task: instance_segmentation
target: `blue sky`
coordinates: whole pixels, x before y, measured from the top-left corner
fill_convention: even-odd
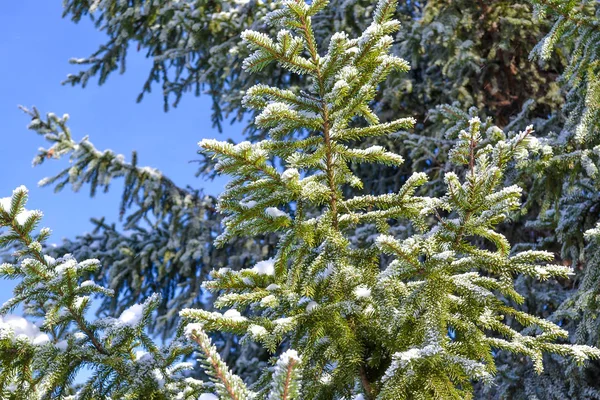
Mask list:
[[[75,140],[89,135],[91,142],[100,150],[109,148],[130,158],[131,151],[137,150],[139,164],[157,168],[179,184],[205,188],[208,193],[218,193],[223,186],[224,180],[213,182],[194,177],[195,164],[188,162],[197,158],[197,141],[207,137],[240,139],[241,125],[226,126],[227,131],[221,134],[210,126],[210,97],[204,96],[199,98],[189,95],[182,100],[178,108],[164,114],[159,86],[138,105],[135,101],[145,79],[151,61],[143,58],[141,51],[128,60],[128,71],[123,75],[113,75],[101,88],[91,81],[85,89],[60,85],[67,74],[76,71],[77,66],[68,64],[69,58],[89,56],[105,38],[88,20],[76,25],[62,17],[61,1],[22,0],[3,4],[0,27],[0,49],[4,62],[0,63],[0,116],[3,122],[0,128],[0,197],[9,196],[15,187],[25,184],[30,190],[29,209],[41,209],[44,213],[43,225],[53,229],[52,241],[57,242],[64,237],[70,237],[91,230],[90,217],[107,216],[108,220],[117,221],[121,185],[114,185],[108,194],[98,193],[94,199],[89,197],[89,188],[84,187],[79,194],[66,189],[56,195],[51,187],[37,188],[37,181],[58,171],[66,164],[54,161],[32,169],[31,162],[38,148],[46,145],[42,137],[26,129],[29,118],[16,107],[20,104],[29,107],[35,105],[42,113],[71,114],[70,125]],[[9,282],[0,281],[0,304],[10,297]]]

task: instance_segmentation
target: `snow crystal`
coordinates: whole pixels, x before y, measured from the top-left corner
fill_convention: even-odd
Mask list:
[[[280,289],[280,286],[276,284],[270,284],[270,285],[266,287],[266,290],[270,291],[274,291]]]
[[[269,258],[271,259],[264,260],[257,263],[251,270],[259,274],[268,275],[274,275],[274,265],[275,261],[273,258]]]
[[[83,282],[78,286],[83,287],[91,286],[95,285],[95,282],[91,280],[87,280]]]
[[[141,321],[142,317],[143,309],[143,304],[136,304],[123,311],[118,320],[122,323],[129,326],[133,327],[137,325]]]
[[[362,395],[364,394],[359,394],[355,396],[353,400],[365,400],[364,396]]]
[[[268,215],[273,218],[284,217],[288,217],[288,214],[282,211],[275,207],[267,207],[265,211],[267,215]]]
[[[361,286],[363,285],[359,286],[354,289],[354,293],[357,298],[361,298],[370,297],[371,293],[371,290],[365,286]]]

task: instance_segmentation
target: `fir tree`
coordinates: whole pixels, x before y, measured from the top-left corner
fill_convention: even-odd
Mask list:
[[[406,61],[388,54],[398,22],[393,19],[394,1],[379,1],[372,24],[355,40],[344,34],[333,35],[324,56],[320,56],[310,18],[327,5],[323,2],[285,1],[282,8],[268,15],[268,23],[281,27],[276,39],[255,31],[244,31],[243,38],[255,51],[243,62],[248,71],[259,70],[274,61],[295,73],[309,75],[310,89],[296,92],[258,84],[246,93],[245,104],[260,111],[255,123],[269,133],[270,138],[253,144],[246,142],[236,145],[206,139],[199,144],[218,160],[217,170],[235,177],[219,200],[219,209],[226,214],[225,230],[216,242],[221,245],[236,237],[278,232],[282,235],[275,256],[243,271],[216,270],[206,288],[221,293],[215,305],[230,308],[224,314],[190,309],[181,311],[185,318],[202,324],[205,329],[245,334],[274,353],[282,343],[294,347],[303,359],[302,392],[306,398],[338,398],[361,395],[367,398],[461,398],[472,394],[472,381],[490,381],[495,371],[493,351],[501,350],[529,356],[540,373],[544,351],[572,357],[579,363],[600,354],[592,347],[555,344],[569,334],[557,325],[513,308],[505,299],[520,303],[524,300],[513,288],[515,274],[525,274],[542,280],[568,276],[570,268],[551,264],[553,254],[541,251],[510,252],[510,243],[495,229],[520,203],[521,189],[516,186],[502,187],[503,174],[510,160],[526,160],[529,151],[538,152],[538,141],[531,136],[532,128],[506,139],[499,130],[488,130],[490,144],[482,146],[481,122],[473,117],[467,130],[462,130],[450,156],[454,163],[467,169],[462,179],[453,172],[445,174],[446,195],[440,198],[416,197],[413,192],[427,180],[423,173],[415,173],[396,194],[344,196],[343,186],[361,187],[362,182],[352,173],[348,163],[400,164],[403,159],[379,146],[357,149],[351,145],[369,137],[386,135],[415,123],[410,118],[381,123],[369,106],[380,84],[393,70],[407,71]],[[378,232],[376,240],[355,247],[348,237],[363,225],[374,225]],[[416,232],[403,239],[389,235],[389,219],[411,224]],[[350,122],[357,117],[366,121],[367,127],[351,127]],[[281,158],[286,170],[280,171],[268,161]],[[394,258],[379,270],[382,252]],[[521,332],[510,327],[514,320],[528,329]],[[244,317],[237,309],[249,311]]]
[[[56,192],[70,186],[76,192],[88,183],[91,197],[99,190],[107,191],[115,180],[124,178],[125,186],[119,213],[124,223],[121,230],[104,222],[104,219],[94,220],[96,230],[74,241],[67,241],[47,250],[56,255],[71,253],[79,258],[102,258],[105,267],[94,278],[120,294],[119,299],[106,298],[99,311],[118,313],[135,303],[142,301],[156,291],[160,291],[162,296],[159,308],[160,316],[152,329],[166,337],[171,334],[177,325],[177,311],[184,307],[211,307],[202,301],[201,284],[207,277],[211,268],[222,266],[238,269],[251,263],[268,251],[268,239],[263,246],[257,242],[239,241],[227,249],[219,250],[211,246],[213,238],[221,232],[221,218],[215,211],[215,197],[204,195],[201,191],[180,187],[155,168],[137,166],[137,153],[133,153],[131,162],[127,162],[124,156],[108,150],[98,150],[87,137],[78,142],[74,140],[68,125],[69,115],[59,117],[51,112],[44,119],[37,110],[25,110],[32,118],[28,127],[45,138],[51,146],[40,149],[32,164],[39,165],[50,160],[70,159],[69,166],[54,176],[40,180],[40,186],[54,186]]]
[[[252,394],[239,377],[231,373],[200,326],[189,325],[166,346],[159,347],[147,333],[160,300],[160,295],[153,295],[140,304],[136,304],[124,310],[117,318],[107,317],[90,320],[88,314],[93,296],[113,297],[114,292],[85,277],[100,267],[100,261],[93,259],[78,262],[70,253],[57,259],[45,254],[43,244],[50,235],[50,230],[46,228],[34,232],[42,217],[41,211],[25,209],[28,190],[20,186],[8,197],[0,199],[0,247],[13,245],[18,249],[14,255],[19,261],[0,265],[0,277],[20,280],[14,291],[14,297],[0,307],[0,396],[7,400],[52,399],[216,399],[215,391],[221,398],[242,399],[251,398]],[[273,384],[269,387],[271,399],[291,400],[298,397],[298,370],[302,361],[292,349],[283,354],[275,366]],[[211,382],[204,382],[188,375],[194,364],[181,360],[195,349],[199,351]],[[73,383],[83,367],[92,371],[84,383]],[[23,306],[30,319],[7,314],[19,305]]]
[[[86,138],[76,142],[68,125],[68,114],[60,117],[50,112],[44,119],[36,109],[24,110],[32,117],[29,127],[46,139],[50,145],[40,149],[32,164],[38,165],[50,160],[69,159],[70,165],[55,176],[40,181],[40,186],[53,185],[57,191],[69,186],[76,192],[87,184],[92,196],[99,190],[107,190],[118,178],[126,181],[119,214],[124,223],[122,227],[106,223],[104,218],[92,221],[96,227],[93,232],[72,240],[66,240],[54,247],[45,248],[46,253],[56,258],[70,253],[77,259],[97,258],[102,260],[102,268],[86,273],[86,277],[115,292],[115,296],[103,296],[96,300],[96,316],[117,315],[157,293],[156,317],[148,327],[149,332],[167,339],[172,337],[179,323],[179,311],[186,307],[198,307],[210,310],[213,306],[210,298],[205,297],[201,286],[212,268],[227,266],[235,270],[250,265],[269,252],[274,238],[264,238],[260,241],[239,240],[225,249],[216,249],[211,242],[221,231],[221,219],[215,209],[215,199],[196,190],[180,187],[156,169],[138,166],[136,153],[132,153],[132,162],[127,162],[124,156],[108,150],[100,151]],[[232,365],[232,370],[241,373],[244,378],[254,380],[258,377],[256,366],[265,366],[266,355],[255,346],[239,347],[231,335],[216,335],[212,338],[226,344],[221,356]]]
[[[479,147],[496,146],[503,137],[532,123],[543,137],[532,163],[519,158],[520,173],[509,163],[504,185],[516,183],[525,188],[526,201],[519,219],[493,227],[517,245],[510,256],[523,249],[560,251],[562,262],[572,265],[578,276],[573,283],[562,280],[539,283],[527,275],[519,275],[514,283],[526,302],[521,306],[532,314],[547,316],[560,306],[551,319],[570,332],[570,340],[596,346],[594,288],[597,284],[596,251],[593,229],[587,242],[582,234],[597,224],[597,130],[598,102],[596,98],[598,5],[594,2],[535,1],[535,19],[528,5],[517,2],[409,2],[395,10],[405,23],[390,52],[408,57],[414,69],[408,75],[390,74],[370,104],[380,121],[391,121],[399,112],[419,117],[416,134],[403,130],[347,143],[363,149],[383,145],[406,159],[402,165],[364,166],[352,159],[348,167],[362,180],[362,186],[373,195],[399,191],[414,171],[426,171],[431,179],[417,189],[421,195],[444,196],[448,190],[444,178],[450,171],[468,175],[470,164],[460,165],[446,156],[478,115],[482,118]],[[93,278],[117,291],[118,295],[104,300],[101,311],[117,315],[159,289],[159,324],[150,328],[169,337],[177,324],[173,317],[180,307],[212,307],[201,296],[200,284],[211,267],[244,268],[274,254],[272,246],[277,235],[231,243],[219,250],[209,246],[211,235],[222,233],[212,200],[191,189],[178,188],[157,172],[137,167],[135,157],[130,165],[109,152],[99,152],[85,141],[79,144],[62,138],[60,146],[41,153],[37,160],[72,152],[79,168],[67,170],[55,183],[59,189],[68,184],[76,189],[89,182],[93,192],[101,183],[126,174],[127,186],[122,211],[135,235],[125,235],[99,219],[97,232],[63,244],[53,255],[74,253],[78,259],[100,257],[104,266]],[[85,85],[91,77],[98,74],[101,83],[116,69],[123,71],[131,39],[156,60],[142,91],[149,92],[154,81],[162,84],[166,104],[170,94],[178,102],[186,91],[201,92],[205,87],[214,100],[214,123],[218,125],[227,113],[243,118],[242,98],[257,80],[298,95],[302,91],[314,97],[312,74],[299,75],[279,63],[270,63],[251,75],[241,68],[248,51],[236,38],[247,26],[277,35],[277,26],[263,26],[262,17],[279,3],[261,2],[134,2],[68,0],[64,12],[78,22],[87,12],[108,34],[109,40],[92,58],[73,60],[90,68],[68,78],[68,83]],[[496,397],[542,396],[576,397],[597,395],[597,384],[591,376],[597,367],[582,369],[557,356],[546,357],[547,371],[538,376],[521,356],[511,358],[502,353],[495,359],[507,363],[498,369]],[[338,30],[355,37],[368,27],[375,6],[369,1],[335,2],[311,18],[315,43],[328,43]],[[352,246],[368,250],[379,227],[374,224],[360,224],[343,233]],[[420,233],[416,224],[387,220],[389,233],[402,239]],[[38,116],[31,127],[53,139],[63,131],[50,114],[47,122]],[[561,78],[565,103],[563,110],[554,75],[563,71],[563,61],[569,63]],[[318,127],[302,125],[291,133],[299,140],[307,140],[306,128],[319,131]],[[235,368],[255,379],[257,375],[242,358]],[[341,183],[339,195],[347,199],[360,190]],[[368,127],[369,121],[356,117],[349,122],[354,130]],[[149,230],[140,226],[139,221],[149,215],[158,220]],[[533,56],[547,69],[539,70],[524,57],[533,48]],[[282,207],[296,219],[297,200]],[[289,154],[279,149],[266,149],[279,161]],[[489,250],[490,242],[468,236],[468,240]],[[434,105],[459,99],[463,102],[437,108],[424,117]],[[492,114],[500,124],[500,130],[482,116]],[[556,16],[556,24],[543,39],[542,32]],[[319,214],[319,206],[306,206],[311,217]],[[254,130],[253,141],[263,138],[263,127]],[[200,226],[186,222],[197,221],[199,215],[209,217]],[[521,324],[507,318],[506,322],[518,332]],[[237,346],[232,336],[225,336],[228,348]],[[260,104],[253,104],[255,115],[264,112]],[[142,252],[148,256],[141,259],[130,255]],[[181,208],[181,199],[194,199]],[[200,277],[190,273],[200,267]],[[560,57],[551,56],[556,46]],[[478,107],[463,112],[471,104]]]

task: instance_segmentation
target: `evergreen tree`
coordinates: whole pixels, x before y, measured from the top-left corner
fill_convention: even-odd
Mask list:
[[[113,297],[114,292],[85,277],[99,268],[100,262],[94,258],[79,262],[70,253],[57,259],[45,254],[43,244],[51,232],[46,228],[33,232],[43,216],[40,211],[26,209],[27,189],[19,186],[10,197],[0,199],[0,228],[4,231],[0,238],[0,247],[14,245],[19,250],[14,254],[18,262],[0,264],[0,277],[20,280],[14,291],[14,296],[0,308],[0,394],[6,400],[53,399],[194,399],[210,400],[220,398],[249,399],[250,393],[241,379],[231,373],[199,325],[190,325],[166,346],[159,347],[147,333],[153,322],[153,316],[160,302],[160,294],[152,295],[142,303],[126,308],[117,318],[107,317],[90,320],[88,314],[93,296]],[[270,388],[270,399],[288,400],[298,397],[298,370],[301,361],[292,349],[282,354],[274,369],[274,380]],[[181,362],[183,357],[190,354],[195,348],[200,352],[207,374],[212,382],[195,379],[187,374],[194,364]],[[38,323],[7,313],[21,304],[30,318],[38,319]],[[91,374],[84,383],[73,383],[82,368],[89,368]]]
[[[221,233],[221,219],[215,209],[215,199],[196,190],[180,187],[158,170],[137,165],[137,155],[133,153],[131,164],[110,150],[100,151],[86,137],[78,142],[74,140],[68,125],[68,114],[60,117],[50,112],[44,119],[36,109],[25,110],[32,118],[29,127],[44,137],[51,146],[40,149],[32,164],[38,165],[50,160],[69,158],[70,165],[55,176],[40,181],[40,186],[54,185],[56,192],[69,185],[76,192],[88,183],[92,197],[99,190],[107,190],[115,180],[123,178],[126,183],[119,214],[124,221],[122,229],[101,219],[93,221],[95,228],[93,232],[44,250],[55,259],[71,253],[76,259],[101,258],[103,267],[88,276],[117,294],[99,299],[96,315],[115,315],[157,293],[156,318],[149,327],[151,333],[160,335],[165,340],[173,335],[179,323],[178,311],[186,307],[212,308],[212,301],[204,295],[201,285],[213,267],[226,267],[237,269],[251,265],[269,252],[274,238],[265,237],[261,240],[237,240],[232,246],[218,250],[212,244],[213,239]],[[249,355],[251,364],[264,363],[264,355],[254,347]],[[255,379],[256,371],[249,371],[243,363],[233,369]],[[221,356],[230,363],[237,363],[239,354],[224,352]],[[227,347],[235,348],[234,338],[227,334],[216,339],[227,342]]]
[[[369,106],[380,84],[392,70],[407,70],[404,60],[388,54],[398,22],[392,19],[395,4],[391,1],[380,1],[371,24],[359,38],[351,39],[345,34],[333,35],[324,56],[320,56],[310,18],[327,4],[286,1],[283,8],[268,14],[268,22],[281,28],[275,40],[260,32],[246,31],[242,36],[255,50],[243,63],[248,70],[260,70],[273,60],[293,72],[308,75],[313,87],[306,91],[293,92],[259,84],[248,91],[244,103],[260,111],[255,124],[268,131],[270,138],[253,144],[244,142],[237,145],[204,139],[200,145],[218,160],[217,169],[234,177],[218,206],[227,215],[224,232],[216,241],[222,245],[234,237],[279,232],[281,236],[276,255],[238,273],[227,269],[216,270],[205,287],[220,294],[216,306],[230,308],[224,314],[190,309],[181,312],[185,318],[201,324],[207,331],[223,330],[246,335],[274,353],[281,345],[294,347],[303,359],[302,392],[306,398],[345,398],[352,396],[387,399],[410,398],[461,398],[472,395],[472,381],[490,381],[495,371],[494,351],[501,350],[529,356],[540,373],[544,351],[574,357],[578,363],[600,354],[593,347],[553,344],[569,334],[557,325],[513,308],[507,299],[520,304],[524,299],[513,288],[514,274],[525,274],[542,280],[568,276],[570,268],[551,264],[553,254],[541,251],[510,252],[510,244],[495,228],[519,203],[521,188],[500,186],[507,163],[526,159],[529,151],[540,150],[530,128],[508,139],[498,130],[486,130],[490,144],[482,146],[481,123],[474,117],[450,154],[451,160],[467,170],[462,179],[452,171],[445,176],[447,191],[443,198],[417,197],[413,192],[427,180],[425,174],[415,173],[396,194],[344,196],[344,185],[360,187],[362,182],[351,172],[348,163],[401,164],[401,158],[379,146],[356,150],[351,144],[372,136],[385,135],[414,123],[408,118],[381,124]],[[375,239],[354,247],[349,237],[364,225],[374,225],[378,232]],[[391,219],[411,224],[416,233],[401,238],[389,235]],[[364,119],[369,126],[356,128],[349,125],[354,118]],[[280,171],[268,161],[281,158],[286,170]],[[381,253],[393,256],[380,270]],[[528,329],[522,331],[511,328],[513,321]],[[243,317],[238,310],[250,311]]]
[[[444,192],[443,173],[453,168],[445,157],[461,129],[449,131],[446,119],[428,115],[428,110],[442,103],[451,103],[458,99],[464,102],[460,108],[445,107],[449,113],[463,114],[462,109],[474,104],[481,110],[480,115],[492,114],[505,124],[523,105],[527,116],[544,116],[560,104],[553,78],[555,68],[542,72],[526,61],[526,55],[540,37],[546,21],[532,19],[530,7],[518,2],[498,1],[486,6],[480,2],[463,0],[459,3],[442,1],[408,2],[396,7],[395,16],[405,22],[390,51],[410,60],[412,68],[408,76],[396,74],[387,79],[374,101],[374,109],[382,121],[389,121],[399,113],[416,117],[419,124],[417,134],[402,131],[390,136],[369,138],[362,146],[383,145],[403,156],[405,163],[400,166],[375,165],[354,171],[363,180],[365,189],[375,194],[397,191],[414,171],[426,171],[432,180],[422,189],[425,194],[440,195]],[[86,69],[68,78],[69,83],[86,85],[91,77],[97,75],[101,84],[117,69],[125,71],[125,61],[132,42],[156,61],[143,90],[149,92],[154,82],[162,84],[165,101],[173,94],[176,104],[187,90],[199,94],[204,88],[214,99],[214,121],[218,126],[224,115],[231,113],[241,119],[246,111],[241,104],[243,94],[258,81],[280,88],[307,89],[311,83],[304,78],[272,63],[253,75],[243,70],[242,63],[249,51],[237,42],[237,36],[248,26],[277,33],[262,22],[262,17],[279,3],[263,2],[151,2],[89,1],[71,0],[65,3],[65,15],[77,22],[88,16],[108,35],[109,41],[89,58],[72,60]],[[359,36],[368,25],[367,16],[373,13],[374,6],[371,1],[334,1],[329,8],[314,16],[313,23],[316,42],[326,42],[338,31]],[[248,126],[251,140],[263,138],[262,130],[252,124]],[[65,250],[71,252],[88,244],[78,240],[66,245]],[[130,239],[130,247],[143,249],[147,242],[136,237]],[[206,160],[199,171],[211,174],[212,164]],[[129,263],[113,251],[114,263]],[[506,131],[527,126],[522,122],[508,126]],[[172,270],[189,268],[174,262]],[[153,271],[155,266],[146,264],[145,271]],[[124,284],[122,291],[136,290],[135,285],[130,289]],[[549,65],[553,68],[557,60],[550,60]],[[158,252],[165,252],[164,247],[156,247]]]
[[[349,158],[349,168],[362,182],[362,188],[373,195],[402,191],[414,171],[427,172],[430,180],[417,188],[419,194],[443,198],[449,189],[444,179],[452,170],[462,177],[471,167],[447,156],[478,116],[482,118],[478,148],[495,147],[503,136],[511,138],[531,122],[541,135],[539,150],[532,160],[519,159],[520,172],[511,162],[501,185],[517,184],[525,188],[525,203],[518,220],[493,227],[516,245],[510,257],[525,249],[560,251],[561,263],[570,264],[577,276],[574,281],[561,280],[539,283],[526,274],[516,277],[515,285],[524,300],[523,309],[535,315],[545,315],[570,333],[571,341],[595,346],[597,250],[594,227],[597,223],[598,115],[597,81],[598,3],[590,1],[568,2],[534,0],[534,16],[528,4],[508,1],[447,1],[410,2],[394,9],[405,25],[390,47],[392,53],[409,59],[413,68],[408,75],[390,74],[371,100],[372,119],[354,118],[348,122],[353,130],[365,129],[377,118],[385,123],[402,114],[418,117],[417,133],[390,132],[347,143],[365,151],[382,145],[405,158],[404,164],[362,166],[355,158]],[[178,322],[173,317],[181,307],[202,307],[210,311],[212,304],[203,297],[200,285],[211,267],[245,268],[275,254],[273,247],[281,231],[254,239],[228,236],[229,244],[219,249],[210,246],[211,237],[223,233],[211,199],[192,189],[179,188],[157,172],[137,167],[134,156],[131,165],[109,152],[99,152],[86,141],[78,144],[63,135],[60,144],[40,153],[37,161],[72,153],[77,165],[50,182],[60,188],[70,183],[75,190],[89,182],[92,190],[119,176],[126,175],[127,187],[121,212],[134,235],[125,235],[98,219],[96,232],[63,244],[53,255],[72,253],[79,259],[100,257],[105,267],[93,278],[117,291],[118,295],[104,300],[99,313],[118,314],[160,290],[159,323],[150,329],[169,338]],[[262,2],[137,2],[68,0],[64,12],[78,22],[86,13],[109,34],[109,40],[92,58],[73,60],[90,68],[68,78],[68,83],[85,85],[96,73],[102,82],[116,69],[123,71],[131,40],[156,60],[142,91],[149,92],[154,81],[162,85],[166,105],[171,94],[177,103],[186,91],[207,89],[214,100],[214,123],[218,126],[229,112],[241,120],[245,114],[241,102],[257,81],[314,97],[314,77],[309,73],[299,74],[282,63],[270,63],[251,75],[242,67],[249,50],[237,43],[239,32],[249,27],[277,35],[277,25],[264,26],[263,17],[280,3]],[[593,374],[600,368],[595,361],[584,370],[557,356],[546,356],[547,370],[539,376],[523,358],[500,353],[496,360],[506,364],[498,369],[494,394],[498,398],[530,396],[564,398],[600,397]],[[311,18],[315,43],[329,43],[339,30],[354,38],[367,29],[375,6],[367,1],[335,2]],[[342,233],[351,246],[369,250],[380,227],[376,224],[360,224]],[[54,140],[65,132],[52,114],[45,121],[34,111],[32,128]],[[402,221],[386,220],[388,233],[404,240],[427,228]],[[313,125],[291,125],[289,134],[276,140],[308,140],[307,129],[320,130]],[[227,342],[224,359],[231,363],[239,356],[233,335],[218,336]],[[253,381],[257,376],[243,357],[233,369]],[[264,140],[269,124],[250,126],[251,140]],[[352,198],[361,188],[340,183],[339,198]],[[267,148],[268,154],[286,166],[288,151]],[[292,200],[283,208],[295,220],[299,200]],[[491,242],[466,235],[470,242],[489,250]],[[532,57],[542,62],[541,70],[525,58],[533,48]],[[318,204],[306,205],[312,218],[321,211]],[[263,103],[248,104],[256,115],[263,113]],[[522,328],[515,318],[504,321],[517,332]],[[140,221],[149,216],[154,221],[150,230],[141,226]],[[502,131],[493,125],[487,115],[494,116]],[[302,179],[314,172],[310,164]],[[444,102],[455,103],[427,111]],[[209,162],[202,166],[203,172],[212,167]],[[556,17],[554,28],[548,25]]]

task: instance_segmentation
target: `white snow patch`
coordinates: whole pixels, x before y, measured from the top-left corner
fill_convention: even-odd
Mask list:
[[[251,325],[249,328],[249,330],[253,337],[259,338],[263,336],[268,334],[268,332],[264,327],[257,325]]]
[[[61,351],[66,351],[68,347],[68,342],[67,340],[63,340],[58,342],[55,344],[55,347]]]
[[[7,315],[3,317],[0,315],[0,339],[8,336],[12,331],[13,337],[26,339],[35,345],[42,345],[48,343],[50,339],[47,334],[40,332],[39,328],[34,324],[22,317],[14,315]]]
[[[132,327],[136,326],[140,322],[142,318],[143,308],[143,304],[136,304],[123,311],[119,318],[119,321],[124,324]]]
[[[272,307],[276,305],[277,303],[277,298],[273,295],[268,295],[261,299],[260,304],[265,307]]]
[[[264,260],[257,263],[252,269],[254,271],[259,274],[268,275],[274,275],[274,265],[275,261],[273,258],[269,258],[271,259]]]
[[[290,169],[286,169],[281,175],[281,177],[283,181],[288,181],[294,178],[298,178],[299,176],[299,171],[295,168],[288,168]]]
[[[142,350],[138,350],[135,354],[135,361],[143,364],[146,363],[151,363],[154,359],[153,355],[147,352]]]
[[[185,326],[184,333],[186,337],[191,338],[195,331],[202,332],[203,330],[203,325],[199,323],[192,323]]]
[[[1,209],[8,213],[10,211],[12,199],[11,197],[7,197],[3,198],[0,198],[0,209]]]
[[[65,271],[76,267],[77,263],[76,260],[71,258],[72,259],[68,259],[59,265],[55,267],[55,272],[60,275],[62,275]]]
[[[50,340],[47,334],[43,333],[40,334],[34,338],[32,343],[35,345],[42,345],[48,343]]]
[[[335,265],[331,262],[329,262],[324,270],[322,271],[317,275],[317,279],[321,281],[322,280],[324,280],[331,276],[335,270]]]
[[[227,310],[223,315],[224,318],[226,318],[230,319],[234,321],[243,321],[247,319],[241,315],[240,312],[235,309],[229,309],[231,310]]]
[[[363,285],[359,286],[354,289],[354,293],[357,298],[363,298],[370,297],[371,295],[371,290],[365,286],[361,286]]]
[[[284,217],[289,217],[288,214],[282,211],[275,207],[269,207],[265,209],[266,214],[273,218]]]
[[[217,396],[211,393],[203,393],[199,396],[198,400],[219,400]]]
[[[257,203],[256,201],[250,200],[248,201],[240,201],[239,204],[244,207],[247,208],[253,208]]]
[[[36,210],[23,210],[16,216],[16,220],[19,225],[24,225],[25,223],[30,217],[34,215],[41,216],[41,212]]]
[[[292,323],[295,320],[291,317],[287,317],[283,318],[280,318],[273,321],[275,324],[280,325],[284,325],[284,326]]]
[[[312,311],[318,307],[318,303],[314,301],[310,301],[307,305],[305,309],[307,313],[311,313]]]
[[[49,266],[53,266],[56,262],[56,260],[52,257],[48,255],[44,255],[44,259]]]

